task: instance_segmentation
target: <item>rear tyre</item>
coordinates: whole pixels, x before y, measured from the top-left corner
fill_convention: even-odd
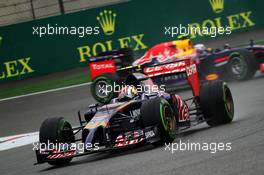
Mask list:
[[[239,52],[235,52],[230,55],[231,58],[228,64],[227,68],[228,76],[233,80],[241,81],[250,79],[251,78],[255,75],[257,68],[257,64],[255,58],[253,54],[246,50],[243,50]]]
[[[200,105],[203,113],[208,125],[213,126],[229,123],[233,120],[234,114],[234,105],[232,95],[230,90],[226,83],[222,81],[216,80],[218,81],[212,81],[206,82],[201,86],[200,95]]]
[[[153,145],[159,145],[172,142],[175,139],[176,135],[176,119],[174,115],[173,111],[169,103],[164,98],[156,97],[158,98],[151,99],[144,102],[141,107],[142,124],[146,127],[151,126],[157,126],[160,132],[160,140],[156,142],[153,143]]]
[[[58,143],[71,143],[75,141],[74,135],[72,130],[72,126],[66,121],[65,121],[63,117],[56,117],[52,118],[49,118],[44,121],[40,127],[39,138],[40,143],[45,143],[47,146],[48,142],[51,143],[55,144]],[[63,165],[68,163],[73,159],[71,158],[61,158],[57,160],[49,161],[48,163],[52,165]]]
[[[91,86],[91,93],[94,98],[100,103],[106,104],[108,103],[114,98],[118,96],[118,93],[113,90],[114,89],[114,85],[120,85],[120,80],[118,76],[114,74],[103,74],[94,79]]]

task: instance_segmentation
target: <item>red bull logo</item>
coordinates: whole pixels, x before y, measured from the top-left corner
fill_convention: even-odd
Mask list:
[[[153,58],[156,58],[158,62],[162,63],[166,61],[172,61],[176,54],[177,55],[179,53],[179,49],[177,49],[173,42],[165,42],[167,43],[162,43],[155,46],[150,49],[139,59],[134,62],[134,65],[140,65],[151,62]]]

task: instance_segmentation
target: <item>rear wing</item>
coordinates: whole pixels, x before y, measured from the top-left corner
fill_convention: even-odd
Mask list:
[[[194,96],[199,96],[200,94],[200,84],[199,75],[196,63],[191,59],[186,59],[184,60],[179,60],[167,63],[160,64],[146,67],[142,68],[144,75],[145,73],[148,77],[167,76],[165,75],[178,74],[186,74],[187,79],[190,86],[192,90]]]
[[[116,56],[110,55],[108,56],[104,56],[92,58],[89,61],[89,66],[91,78],[93,80],[98,76],[104,74],[110,73],[112,74],[116,73],[116,64],[114,59],[119,57],[119,55],[114,55]]]
[[[101,53],[98,57],[91,58],[89,64],[91,79],[94,80],[98,76],[104,74],[113,74],[118,73],[118,75],[124,75],[124,77],[130,73],[139,72],[143,73],[149,77],[152,78],[152,77],[165,76],[173,74],[185,74],[189,83],[192,89],[194,96],[199,96],[200,92],[200,82],[197,67],[193,59],[189,58],[185,58],[180,60],[162,63],[158,63],[154,65],[148,66],[141,65],[131,66],[126,66],[132,64],[133,60],[132,56],[128,49],[124,50],[120,50],[105,52]]]
[[[97,76],[108,73],[116,73],[116,70],[121,67],[125,67],[132,64],[133,60],[133,52],[131,49],[127,48],[123,48],[123,49],[108,51],[100,53],[97,57],[93,57],[89,59],[89,65],[91,77],[92,80],[96,78]]]
[[[160,63],[155,65],[149,66],[144,66],[140,65],[134,66],[129,66],[118,69],[114,60],[112,59],[102,59],[102,61],[92,62],[89,64],[91,73],[92,80],[96,77],[103,74],[108,73],[110,73],[115,74],[115,73],[128,75],[127,74],[135,72],[139,72],[143,73],[149,77],[151,78],[161,76],[168,76],[174,74],[185,74],[185,77],[187,77],[188,82],[192,90],[194,96],[199,96],[200,92],[200,84],[199,75],[196,63],[191,59],[179,60],[171,62],[164,63]]]
[[[199,96],[200,92],[200,82],[199,75],[196,63],[193,59],[189,58],[190,59],[178,60],[174,61],[165,63],[160,63],[150,66],[136,65],[138,66],[130,66],[115,70],[117,71],[115,72],[126,72],[130,73],[135,72],[139,72],[143,73],[149,77],[152,78],[161,76],[165,77],[174,74],[185,74],[185,77],[187,77],[188,82],[192,90],[194,96]]]

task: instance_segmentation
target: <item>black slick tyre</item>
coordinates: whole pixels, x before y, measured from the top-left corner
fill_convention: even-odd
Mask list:
[[[160,131],[160,140],[152,144],[157,145],[159,145],[172,142],[175,139],[176,135],[176,119],[170,104],[169,105],[168,101],[163,98],[159,97],[155,97],[157,98],[150,99],[146,101],[142,104],[141,109],[142,122],[144,126],[144,127],[153,126],[157,126],[159,131]]]
[[[233,98],[230,90],[226,83],[222,81],[218,80],[216,81],[209,81],[202,84],[200,91],[200,106],[202,110],[204,117],[206,120],[208,125],[213,126],[230,123],[233,119],[234,115],[234,107]]]

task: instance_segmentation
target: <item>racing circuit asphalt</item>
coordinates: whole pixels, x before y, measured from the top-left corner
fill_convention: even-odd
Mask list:
[[[100,153],[75,159],[67,166],[54,168],[46,164],[32,166],[36,159],[32,150],[33,146],[29,145],[0,152],[0,173],[3,175],[13,175],[24,174],[22,175],[43,174],[61,175],[70,174],[85,174],[89,175],[98,174],[116,175],[133,174],[149,174],[153,175],[157,174],[175,174],[179,175],[184,174],[209,175],[216,174],[252,174],[256,175],[264,173],[264,118],[263,114],[264,108],[264,76],[260,76],[246,82],[230,83],[230,86],[233,93],[235,104],[235,118],[233,123],[227,125],[211,128],[204,124],[198,126],[177,137],[174,143],[185,142],[192,142],[196,143],[209,142],[222,142],[224,143],[231,142],[232,150],[218,152],[214,154],[204,151],[177,151],[173,154],[161,147],[155,148],[150,145],[130,150],[114,153]],[[78,87],[79,88],[70,89],[49,93],[0,102],[0,110],[1,112],[0,125],[1,136],[24,133],[38,130],[41,123],[45,117],[56,116],[64,116],[77,124],[77,119],[76,112],[79,108],[84,109],[92,102],[89,92],[88,86]],[[189,91],[180,92],[185,96]]]

